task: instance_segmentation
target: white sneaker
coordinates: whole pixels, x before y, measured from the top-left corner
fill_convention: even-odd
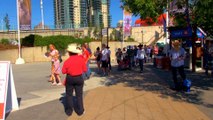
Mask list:
[[[63,83],[58,83],[57,86],[61,86],[62,84]]]
[[[53,82],[55,83],[52,83],[53,86],[57,85],[57,83]]]

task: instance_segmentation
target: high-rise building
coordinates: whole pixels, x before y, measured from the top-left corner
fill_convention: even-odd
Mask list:
[[[89,27],[87,26],[96,27],[110,27],[111,19],[109,8],[110,4],[110,0],[54,0],[54,7],[55,23],[55,27],[58,28],[66,29],[67,28],[72,28]]]
[[[109,11],[110,4],[110,0],[89,0],[89,23],[94,27],[110,27],[111,22],[110,9]]]

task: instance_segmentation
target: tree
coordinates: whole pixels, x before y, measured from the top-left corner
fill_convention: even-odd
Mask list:
[[[6,16],[4,18],[5,25],[8,32],[9,32],[10,28],[10,22],[9,24],[10,20],[9,22],[9,17],[7,13]]]
[[[96,39],[99,39],[100,33],[100,29],[97,27],[95,27],[93,31],[93,34]]]
[[[166,7],[167,0],[121,0],[123,3],[123,8],[124,8],[132,13],[136,16],[140,16],[141,19],[151,18],[155,21],[160,14],[162,14]]]
[[[92,28],[92,24],[91,21],[88,25],[88,37],[91,37]]]
[[[177,0],[176,6],[177,4],[178,8],[180,8],[184,6],[186,6],[187,3],[189,3],[189,7],[191,12],[190,17],[191,18],[190,20],[192,24],[197,24],[195,25],[199,26],[205,30],[208,34],[213,36],[213,20],[212,15],[213,17],[213,11],[212,7],[213,5],[213,1],[211,0]],[[167,1],[167,0],[120,0],[123,2],[123,6],[122,7],[134,14],[132,15],[139,16],[143,19],[151,18],[153,21],[153,22],[157,20],[158,16],[165,12]],[[188,23],[186,23],[187,20],[185,12],[180,14],[173,14],[174,17],[175,15],[175,21],[177,26],[184,26]],[[175,0],[168,0],[169,3]]]
[[[197,25],[204,29],[207,33],[208,35],[213,36],[213,11],[212,7],[213,5],[213,1],[211,0],[195,0],[195,2],[193,6],[192,7],[192,20],[193,20],[192,22]]]

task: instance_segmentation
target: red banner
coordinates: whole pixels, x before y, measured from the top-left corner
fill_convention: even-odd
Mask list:
[[[20,30],[30,30],[31,28],[31,0],[18,0],[19,8],[19,18]]]

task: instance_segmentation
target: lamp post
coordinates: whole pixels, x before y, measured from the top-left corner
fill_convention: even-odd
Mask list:
[[[169,11],[168,13],[169,9],[169,1],[167,0],[166,13],[166,29],[165,27],[166,31],[166,37],[165,42],[166,48],[165,53],[166,51],[166,57],[168,54],[168,50],[169,46],[168,48],[169,36],[168,30],[169,24]]]
[[[142,44],[144,44],[143,36],[144,32],[143,30],[141,31],[142,35]]]
[[[18,48],[19,46],[18,53],[18,60],[17,58],[15,64],[24,64],[25,62],[23,58],[21,58],[21,48],[20,35],[20,29],[19,16],[19,0],[16,0],[17,8],[17,25],[18,39]]]

